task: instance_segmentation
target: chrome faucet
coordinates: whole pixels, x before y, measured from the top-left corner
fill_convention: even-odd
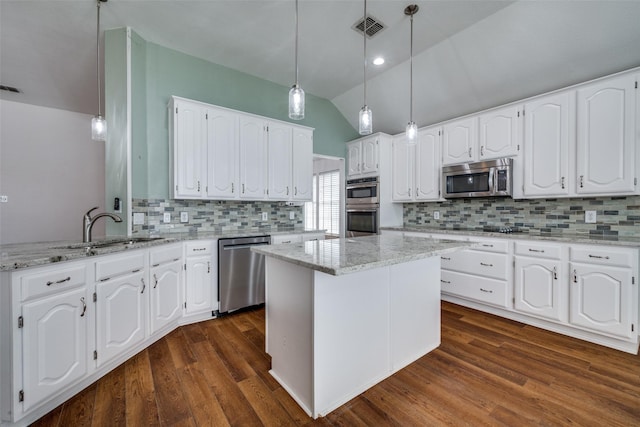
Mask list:
[[[91,242],[92,238],[91,234],[92,228],[96,220],[102,217],[109,217],[118,223],[122,222],[122,218],[116,214],[108,213],[101,213],[95,216],[96,217],[91,217],[91,212],[99,208],[95,207],[85,213],[83,220],[83,242]]]

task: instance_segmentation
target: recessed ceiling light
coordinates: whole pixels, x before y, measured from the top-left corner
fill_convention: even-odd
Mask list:
[[[383,57],[377,57],[373,59],[373,64],[378,66],[384,64],[385,61]]]

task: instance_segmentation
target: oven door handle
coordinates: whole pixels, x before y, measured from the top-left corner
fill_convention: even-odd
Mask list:
[[[359,183],[357,184],[347,184],[346,187],[347,190],[351,189],[364,188],[377,188],[379,184],[375,183]]]
[[[360,212],[367,213],[372,212],[376,212],[380,209],[378,208],[365,209],[359,208],[356,208],[352,209],[346,209],[347,214],[348,213]]]

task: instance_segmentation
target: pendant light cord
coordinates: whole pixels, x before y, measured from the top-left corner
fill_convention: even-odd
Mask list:
[[[101,92],[100,69],[100,42],[99,44],[100,38],[100,12],[101,4],[100,4],[102,0],[97,0],[97,25],[96,48],[96,60],[97,82],[98,104],[98,116],[101,116]]]
[[[298,0],[296,0],[295,5],[295,25],[296,29],[295,30],[296,34],[295,41],[295,84],[297,88],[299,86],[298,77]]]
[[[364,51],[363,71],[364,91],[364,105],[367,106],[366,97],[367,93],[366,86],[367,85],[366,80],[366,66],[367,64],[366,47],[367,23],[368,19],[367,18],[367,2],[368,1],[364,0],[364,20],[363,29]]]
[[[413,12],[410,17],[410,25],[411,29],[410,42],[410,122],[413,122],[413,61],[412,57],[413,47]]]

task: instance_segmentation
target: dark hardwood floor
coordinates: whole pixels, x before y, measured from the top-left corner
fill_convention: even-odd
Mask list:
[[[640,357],[617,351],[447,303],[442,304],[442,343],[440,347],[326,416],[316,420],[309,418],[269,374],[270,360],[264,352],[264,310],[251,311],[179,328],[36,422],[34,426],[289,426],[293,425],[364,426],[436,426],[440,425],[469,426],[640,426]]]

